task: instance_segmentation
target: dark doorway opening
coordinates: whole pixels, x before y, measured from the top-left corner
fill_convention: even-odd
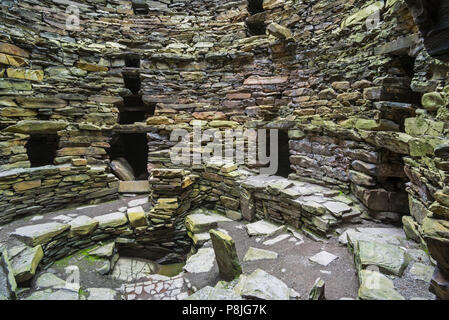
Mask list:
[[[145,105],[142,99],[142,96],[138,95],[133,95],[129,96],[123,97],[124,101],[124,107],[120,108],[119,119],[119,124],[123,124],[123,125],[136,123],[137,122],[145,122],[147,118],[153,116],[155,112],[155,105]]]
[[[263,0],[248,0],[248,12],[252,15],[259,13],[264,11],[263,4]]]
[[[141,88],[141,84],[140,77],[138,73],[123,73],[123,76],[125,87],[131,91],[134,95],[138,95],[139,92]]]
[[[149,9],[148,5],[145,0],[132,0],[132,4],[133,10],[135,15],[145,15],[149,13]]]
[[[127,54],[124,59],[125,61],[125,66],[129,68],[140,68],[140,59],[139,55],[135,54]]]
[[[31,135],[26,145],[25,146],[27,150],[27,154],[32,167],[39,167],[49,165],[53,165],[59,143],[59,137],[55,134],[51,134],[49,135]]]
[[[123,124],[124,125],[129,124],[133,124],[137,122],[144,122],[146,118],[146,113],[143,111],[128,111],[122,110],[124,111],[120,111],[119,118],[119,124]]]
[[[133,169],[135,180],[147,180],[149,176],[147,167],[148,163],[148,148],[147,133],[131,133],[129,134],[117,134],[113,136],[111,143],[111,147],[109,151],[110,160],[112,161],[121,158],[125,159]]]
[[[281,176],[285,178],[288,178],[289,174],[293,173],[293,170],[291,168],[290,160],[289,159],[290,155],[289,144],[289,140],[288,133],[284,131],[278,131],[278,170],[276,174],[276,175]]]
[[[246,25],[250,36],[265,35],[266,33],[266,29],[267,27],[265,21],[265,13],[258,13],[260,14],[253,15],[246,19]]]

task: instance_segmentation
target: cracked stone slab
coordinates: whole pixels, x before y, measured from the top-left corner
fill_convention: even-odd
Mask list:
[[[262,220],[249,224],[245,226],[247,230],[249,236],[270,236],[275,234],[283,230],[284,230],[284,226],[279,226],[264,220]]]
[[[51,288],[58,289],[65,288],[67,284],[68,283],[64,280],[58,277],[52,273],[43,273],[37,278],[36,283],[35,285],[37,289],[44,289]]]
[[[411,259],[404,249],[397,246],[360,240],[354,248],[354,259],[358,268],[364,269],[370,266],[377,266],[382,273],[390,274],[398,276],[402,276],[403,273],[408,264]]]
[[[115,246],[115,242],[111,242],[107,244],[106,244],[95,249],[89,252],[89,255],[96,256],[102,258],[111,258],[114,253]]]
[[[116,297],[117,293],[115,290],[108,288],[89,288],[85,290],[88,292],[87,300],[115,300],[115,295]]]
[[[214,266],[215,260],[215,254],[213,248],[200,248],[196,254],[191,256],[186,262],[186,264],[183,269],[184,270],[189,273],[200,273],[207,272],[211,271]]]
[[[286,284],[282,281],[275,277],[260,269],[256,269],[252,274],[248,275],[241,275],[238,283],[234,289],[237,294],[245,298],[255,299],[270,300],[289,300],[290,296],[290,290]]]
[[[50,289],[45,289],[47,290],[37,291],[35,292],[28,297],[23,300],[79,300],[79,295],[77,291],[62,289],[55,291],[54,291]]]
[[[128,203],[128,207],[134,207],[141,206],[149,202],[149,198],[147,197],[145,198],[137,199],[129,201]]]
[[[186,227],[190,232],[195,233],[200,233],[209,231],[209,230],[217,227],[218,222],[228,222],[233,220],[226,217],[216,214],[195,213],[186,217],[185,223]]]
[[[317,254],[309,258],[309,260],[318,264],[326,267],[327,266],[332,262],[337,259],[338,259],[338,256],[337,256],[325,251],[322,251]]]
[[[263,242],[264,245],[269,246],[273,245],[277,243],[285,240],[291,237],[290,236],[289,234],[282,234],[274,238]]]
[[[410,273],[413,278],[424,281],[429,284],[431,280],[435,269],[435,267],[427,265],[418,262],[413,264],[410,270]]]
[[[277,253],[273,251],[266,250],[252,247],[250,247],[246,253],[243,259],[243,261],[248,262],[248,261],[267,260],[274,260],[278,258],[278,253]]]
[[[345,213],[349,212],[353,209],[351,207],[346,204],[342,202],[332,201],[328,201],[330,202],[325,202],[323,205],[328,209],[331,214],[338,217]]]
[[[405,298],[396,291],[394,287],[393,281],[388,278],[384,275],[376,271],[366,270],[362,270],[359,274],[360,283],[361,283],[358,293],[359,298],[362,300],[405,300]]]
[[[199,301],[208,300],[242,300],[242,297],[236,294],[233,289],[215,288],[210,286],[206,286],[185,299],[183,300],[201,300]]]
[[[137,258],[120,257],[115,265],[111,276],[115,279],[130,282],[139,280],[147,277],[157,272],[157,265],[154,263],[148,260]]]
[[[40,244],[45,244],[51,240],[54,237],[62,233],[70,228],[70,225],[53,222],[41,224],[30,225],[18,228],[12,234],[12,236],[19,239],[23,241],[27,244],[34,247]]]
[[[339,242],[343,244],[348,244],[352,247],[357,241],[361,240],[375,242],[385,244],[397,245],[401,245],[401,241],[405,241],[406,239],[405,233],[395,229],[396,228],[359,228],[355,229],[351,228],[341,234],[339,238]],[[360,229],[362,231],[356,231]]]
[[[146,281],[133,284],[124,284],[120,289],[124,300],[182,300],[188,297],[188,293],[186,291],[184,279],[181,274],[172,278],[155,274],[148,277]]]

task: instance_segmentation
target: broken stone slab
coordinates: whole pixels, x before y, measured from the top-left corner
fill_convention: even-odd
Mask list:
[[[18,228],[12,234],[12,236],[24,242],[28,245],[34,247],[38,245],[48,243],[51,239],[69,229],[70,229],[70,225],[53,222],[47,223],[34,225],[30,225]]]
[[[149,198],[147,197],[144,198],[132,200],[128,202],[128,207],[132,207],[141,206],[148,203],[149,202]]]
[[[264,220],[262,220],[249,224],[245,226],[247,230],[249,236],[271,236],[278,233],[283,231],[284,230],[284,226],[279,226]]]
[[[109,243],[101,246],[91,251],[89,251],[89,255],[98,257],[103,258],[110,258],[113,256],[115,248],[115,242],[113,241]]]
[[[88,293],[87,300],[115,300],[117,293],[115,290],[108,288],[90,288],[86,289],[87,293]]]
[[[137,206],[139,207],[128,208],[127,213],[128,219],[130,222],[131,226],[135,228],[140,227],[147,226],[148,224],[146,217],[146,215],[144,210],[141,206]]]
[[[326,267],[327,266],[333,261],[339,258],[337,256],[325,251],[322,251],[317,254],[309,258],[309,260],[318,264]]]
[[[227,281],[230,281],[236,278],[242,273],[242,269],[239,262],[236,249],[234,240],[228,235],[224,233],[217,230],[211,230],[209,231],[211,238],[213,247],[220,274],[223,279]]]
[[[263,244],[267,246],[273,245],[277,243],[285,240],[289,238],[291,236],[288,234],[282,234],[272,239],[264,241]]]
[[[244,262],[252,261],[265,260],[273,260],[278,258],[278,253],[272,251],[251,247],[250,247],[246,253],[243,259]]]
[[[95,217],[95,220],[99,222],[99,228],[103,228],[102,229],[110,227],[112,228],[121,226],[126,224],[128,221],[126,214],[122,212],[117,212],[113,213],[100,216]]]
[[[111,161],[110,166],[112,171],[120,180],[125,181],[134,181],[135,179],[134,171],[133,171],[132,167],[126,159],[122,158],[118,158],[118,159]]]
[[[242,300],[242,297],[238,295],[231,289],[215,288],[210,286],[206,286],[185,299],[183,300]]]
[[[227,211],[226,209],[226,216],[230,219],[235,221],[239,221],[242,220],[242,213],[238,211],[228,209]]]
[[[376,271],[368,270],[362,270],[359,274],[360,287],[358,291],[358,295],[359,299],[364,300],[404,300],[406,299],[396,291],[394,287],[393,281],[388,278],[384,275]]]
[[[268,193],[275,195],[279,195],[281,191],[287,189],[293,185],[293,184],[290,180],[286,179],[282,179],[284,180],[279,180],[271,182],[267,185],[266,189]]]
[[[215,254],[213,248],[200,248],[197,253],[193,255],[186,261],[186,265],[183,268],[183,270],[189,273],[200,273],[207,272],[211,271],[214,265],[215,259]]]
[[[317,278],[314,284],[309,293],[308,299],[311,300],[326,300],[325,295],[325,283],[321,278]]]
[[[10,258],[12,269],[17,283],[22,283],[31,279],[35,274],[36,270],[44,255],[44,253],[41,244],[34,247],[30,247],[26,245],[20,245],[10,248],[8,251]]]
[[[154,262],[149,260],[138,258],[120,257],[116,263],[112,272],[110,276],[114,279],[129,282],[133,282],[138,281],[142,279],[146,279],[150,276],[157,272],[158,268],[157,264]]]
[[[68,283],[64,280],[58,277],[52,273],[46,272],[48,273],[44,273],[37,278],[35,285],[36,289],[45,289],[49,288],[58,289],[65,288],[67,284]]]
[[[410,273],[413,278],[416,279],[424,281],[429,284],[431,280],[435,269],[435,267],[427,265],[418,262],[413,264],[410,270]]]
[[[341,234],[339,238],[339,242],[343,244],[348,244],[353,248],[354,243],[360,240],[370,241],[380,243],[395,245],[401,245],[402,241],[406,240],[405,233],[401,229],[391,228],[360,228],[354,229],[350,228]]]
[[[48,300],[52,301],[57,300],[79,300],[79,295],[77,291],[75,291],[67,289],[62,289],[54,291],[50,289],[45,289],[47,290],[37,291],[33,293],[28,297],[23,300]]]
[[[194,233],[188,232],[188,236],[192,239],[193,242],[196,247],[200,247],[210,240],[210,235],[208,232],[198,233],[192,234]]]
[[[92,233],[96,228],[98,225],[98,221],[95,220],[90,217],[86,216],[80,216],[69,222],[70,227],[71,227],[69,235],[69,237],[81,236],[85,236]]]
[[[351,211],[352,209],[351,207],[346,204],[342,202],[332,201],[328,201],[323,204],[331,214],[337,217],[339,217],[343,215],[343,214]]]
[[[354,260],[359,270],[364,269],[370,266],[377,266],[381,272],[398,276],[402,276],[404,271],[411,259],[411,257],[407,254],[405,250],[397,246],[366,241],[358,240],[354,249]]]
[[[14,275],[13,269],[9,259],[8,253],[6,249],[0,249],[0,301],[5,300],[12,300],[16,299],[17,284]]]
[[[260,269],[256,269],[254,272],[249,275],[241,275],[239,279],[238,283],[234,289],[235,293],[245,298],[251,299],[274,300],[290,300],[290,291],[287,285],[283,282],[277,278]]]
[[[194,213],[186,217],[185,224],[186,228],[193,233],[200,233],[209,231],[209,230],[217,227],[218,222],[224,222],[233,221],[225,217],[215,214]]]
[[[150,185],[148,181],[120,181],[119,183],[119,187],[118,192],[121,193],[130,193],[137,194],[146,193],[150,193],[151,190]]]

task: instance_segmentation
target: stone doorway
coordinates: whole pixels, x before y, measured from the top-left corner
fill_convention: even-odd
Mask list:
[[[59,137],[55,134],[43,135],[37,134],[35,135],[31,135],[28,142],[25,146],[27,150],[27,154],[32,167],[39,167],[49,165],[53,165],[56,154],[59,144]]]
[[[293,173],[293,171],[291,167],[290,160],[289,140],[288,133],[287,131],[278,131],[278,170],[276,174],[278,176],[285,177],[283,178],[288,178],[289,174]]]
[[[137,181],[148,180],[149,175],[147,167],[148,163],[148,148],[147,133],[130,133],[128,134],[115,134],[112,139],[109,154],[111,162],[111,167],[115,174],[123,181]]]

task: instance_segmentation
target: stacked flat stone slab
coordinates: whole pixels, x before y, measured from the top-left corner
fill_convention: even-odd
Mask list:
[[[13,169],[6,171],[0,172],[0,181],[2,185],[2,196],[0,200],[0,208],[5,208],[0,215],[0,223],[4,224],[13,220],[17,217],[32,214],[43,213],[78,204],[89,203],[95,203],[110,200],[116,198],[118,185],[117,179],[112,175],[105,173],[105,167],[60,165],[58,166],[48,166],[37,168]]]
[[[291,225],[299,228],[304,227],[315,233],[322,234],[328,233],[342,222],[356,219],[362,213],[356,206],[352,206],[352,200],[340,194],[338,191],[307,183],[293,181],[279,177],[269,177],[257,176],[243,180],[241,184],[242,195],[242,212],[245,218],[251,221],[253,218],[262,219],[269,219],[278,223]]]

